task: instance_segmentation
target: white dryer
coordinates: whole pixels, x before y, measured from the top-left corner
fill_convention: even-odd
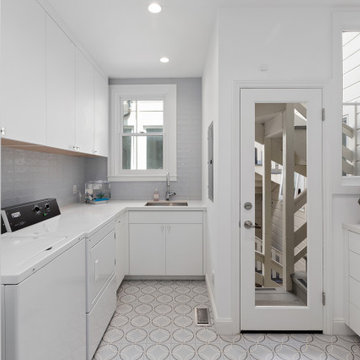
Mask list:
[[[115,222],[111,220],[95,232],[86,238],[87,256],[87,353],[87,359],[91,360],[116,309],[116,303],[115,256]]]

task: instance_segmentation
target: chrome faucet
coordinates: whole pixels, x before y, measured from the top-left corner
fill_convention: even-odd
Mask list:
[[[170,198],[176,195],[176,193],[170,190],[170,174],[168,171],[166,174],[166,184],[167,188],[165,196],[165,198],[168,202],[170,199]]]

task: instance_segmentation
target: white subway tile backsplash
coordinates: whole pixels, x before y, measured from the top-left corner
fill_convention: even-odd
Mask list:
[[[33,200],[49,197],[56,197],[60,205],[65,205],[77,201],[77,196],[72,195],[72,186],[75,184],[83,188],[86,180],[86,161],[92,161],[84,158],[31,151],[2,146],[2,166],[2,207]]]

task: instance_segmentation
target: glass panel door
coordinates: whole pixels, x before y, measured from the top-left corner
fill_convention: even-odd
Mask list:
[[[307,306],[307,217],[306,212],[307,192],[306,153],[307,129],[306,104],[286,103],[255,103],[255,140],[254,144],[255,154],[255,181],[254,185],[255,199],[254,203],[255,207],[255,306]]]
[[[321,169],[322,149],[321,120],[322,98],[321,90],[307,89],[250,89],[241,91],[241,188],[241,330],[322,330],[322,196]]]

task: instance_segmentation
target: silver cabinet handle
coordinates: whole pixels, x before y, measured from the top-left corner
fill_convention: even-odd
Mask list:
[[[244,227],[247,229],[255,228],[257,229],[261,229],[261,226],[255,223],[254,225],[252,222],[253,221],[247,220],[244,223]]]

